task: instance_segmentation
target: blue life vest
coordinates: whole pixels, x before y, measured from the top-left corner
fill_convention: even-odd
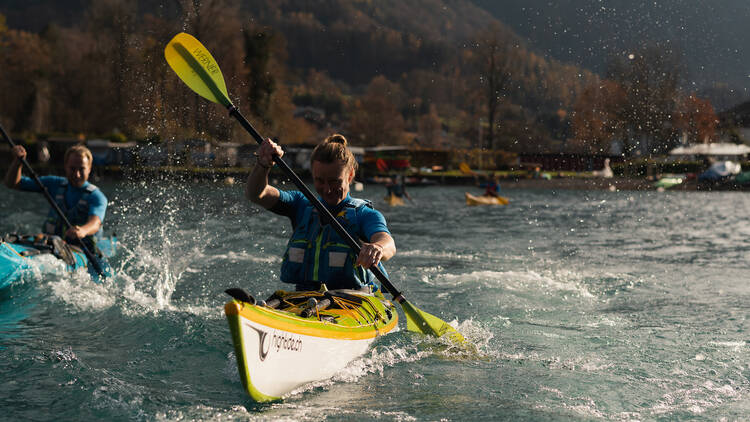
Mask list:
[[[89,214],[89,202],[90,195],[98,189],[98,187],[90,183],[85,187],[85,191],[77,203],[72,208],[68,209],[66,205],[65,196],[68,189],[68,181],[64,180],[60,185],[55,195],[54,199],[69,221],[73,225],[83,225],[88,222]],[[43,233],[64,237],[65,231],[64,223],[55,210],[51,207],[42,228]],[[102,236],[102,228],[92,237],[99,240]]]
[[[372,272],[360,266],[355,266],[357,255],[336,232],[330,224],[321,226],[319,212],[310,202],[304,210],[302,219],[297,222],[283,258],[281,270],[281,282],[306,285],[324,283],[330,289],[357,289],[371,284],[377,291],[376,278]],[[356,211],[362,207],[372,207],[371,202],[360,199],[351,198],[334,216],[354,239],[361,229]],[[385,274],[385,270],[381,263],[378,268]]]

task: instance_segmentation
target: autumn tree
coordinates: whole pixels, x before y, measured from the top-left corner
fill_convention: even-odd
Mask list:
[[[718,120],[713,107],[710,101],[704,99],[698,98],[694,93],[681,100],[675,117],[675,127],[683,131],[687,134],[689,140],[699,144],[701,142],[706,143],[714,135]]]
[[[294,111],[295,107],[292,101],[288,89],[283,85],[277,85],[270,97],[269,96],[268,109],[264,112],[268,119],[263,121],[268,123],[260,129],[267,129],[262,132],[278,138],[281,143],[286,144],[291,144],[305,142],[317,142],[321,140],[315,138],[315,129],[303,119],[294,117]]]
[[[139,37],[134,40],[135,47],[131,53],[135,66],[132,70],[131,86],[135,94],[132,100],[133,108],[127,130],[130,135],[138,139],[153,139],[160,136],[179,137],[194,137],[194,125],[184,122],[190,113],[178,105],[182,104],[174,99],[187,98],[193,92],[186,92],[184,84],[168,66],[163,58],[164,40],[169,40],[177,31],[174,24],[153,15],[146,15],[141,20],[139,27]]]
[[[180,27],[201,41],[212,54],[220,66],[230,93],[235,104],[241,108],[248,101],[247,88],[247,68],[244,62],[245,58],[239,0],[177,0],[180,7]],[[248,139],[248,134],[238,131],[237,125],[226,117],[226,111],[222,107],[206,101],[196,95],[190,90],[177,84],[174,91],[167,93],[170,103],[165,106],[180,105],[181,127],[194,128],[194,132],[201,135],[221,139],[230,139],[236,136],[243,139]]]
[[[420,144],[424,146],[435,147],[439,146],[441,136],[442,126],[440,118],[434,105],[431,105],[428,113],[424,114],[419,118],[418,129]]]
[[[603,80],[585,88],[576,101],[572,118],[572,125],[575,138],[573,142],[578,144],[579,148],[594,153],[601,153],[609,150],[610,143],[616,138],[621,135],[624,123],[621,118],[621,112],[625,105],[626,93],[620,85],[610,80]]]
[[[249,27],[244,32],[245,61],[247,69],[249,105],[251,111],[256,115],[264,119],[268,119],[268,113],[272,94],[276,88],[276,80],[283,76],[284,69],[278,63],[283,63],[283,59],[279,61],[274,60],[274,49],[277,53],[285,50],[283,46],[276,46],[284,42],[282,37],[268,28]]]
[[[678,88],[681,76],[680,58],[677,53],[667,45],[656,43],[646,46],[630,55],[625,59],[616,59],[609,63],[608,76],[624,88],[626,99],[624,105],[620,111],[626,133],[624,137],[626,152],[649,155],[664,153],[673,147],[677,142],[672,120],[672,116],[676,109],[677,100],[679,95]]]
[[[310,69],[303,83],[295,87],[293,96],[295,104],[302,106],[308,106],[317,107],[323,109],[326,115],[329,120],[334,116],[340,117],[343,111],[344,99],[344,94],[342,88],[345,85],[330,78],[327,72]]]
[[[0,35],[0,90],[3,94],[3,100],[0,104],[0,116],[4,118],[9,125],[9,130],[20,131],[42,132],[49,129],[50,101],[53,93],[49,78],[51,65],[49,49],[39,35],[23,31],[13,30],[4,30]]]
[[[92,3],[86,14],[86,28],[90,34],[97,34],[93,37],[94,46],[90,62],[81,64],[93,66],[99,71],[97,79],[102,80],[105,90],[97,92],[103,99],[100,112],[106,111],[110,112],[105,118],[111,127],[107,128],[99,127],[105,130],[115,128],[122,130],[127,130],[128,115],[134,103],[132,84],[132,72],[135,68],[135,63],[131,60],[130,53],[137,21],[137,3],[125,0],[99,0]]]
[[[368,85],[365,95],[355,101],[352,108],[350,123],[350,131],[354,138],[359,140],[361,145],[385,145],[400,144],[404,142],[403,135],[404,121],[399,109],[399,104],[403,97],[403,93],[397,84],[393,83],[383,76],[377,76]]]
[[[485,95],[487,125],[487,145],[491,150],[496,148],[495,136],[497,131],[496,121],[500,105],[509,97],[510,89],[520,65],[519,47],[507,29],[496,24],[493,24],[476,35],[472,43],[473,51],[473,61],[479,74],[480,85]]]

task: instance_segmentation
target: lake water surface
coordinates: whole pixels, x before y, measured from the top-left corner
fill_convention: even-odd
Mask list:
[[[288,220],[260,210],[242,200],[243,186],[204,182],[99,181],[111,201],[106,220],[107,232],[116,232],[122,247],[111,262],[119,275],[98,286],[83,273],[67,274],[33,271],[19,283],[0,292],[0,420],[159,420],[421,421],[550,420],[747,420],[750,416],[750,253],[749,194],[733,192],[672,192],[505,190],[512,203],[504,207],[465,207],[462,193],[474,187],[426,187],[409,189],[417,204],[389,209],[382,200],[385,188],[369,184],[357,196],[370,199],[385,214],[399,251],[387,266],[392,281],[414,305],[452,323],[478,347],[478,354],[452,353],[437,340],[402,331],[377,340],[372,349],[331,379],[301,389],[277,404],[255,405],[242,390],[223,308],[226,288],[240,286],[259,298],[285,286],[277,281],[281,255],[291,230]],[[47,208],[41,195],[1,190],[0,195],[0,232],[37,232]]]

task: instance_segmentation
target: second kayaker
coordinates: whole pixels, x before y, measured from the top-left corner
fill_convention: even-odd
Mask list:
[[[63,237],[74,243],[83,240],[91,250],[95,250],[96,239],[101,238],[102,228],[107,206],[107,198],[98,187],[88,182],[89,175],[92,167],[93,158],[89,149],[82,145],[75,145],[65,152],[63,163],[66,177],[54,176],[41,176],[39,179],[66,216],[72,227],[65,227],[62,219],[52,207],[42,227],[42,233]],[[40,193],[41,189],[32,178],[22,175],[22,159],[26,157],[26,151],[23,146],[17,145],[11,151],[14,158],[5,176],[5,183],[8,188]]]
[[[362,289],[369,285],[376,287],[374,275],[367,269],[377,265],[385,273],[380,262],[390,259],[396,252],[395,243],[380,212],[374,209],[369,201],[353,198],[348,194],[357,168],[357,162],[348,147],[346,138],[338,133],[327,138],[314,149],[311,158],[311,170],[314,186],[321,201],[353,238],[360,240],[362,248],[357,256],[330,224],[323,224],[317,210],[302,192],[280,190],[268,184],[268,175],[272,166],[274,156],[283,156],[283,151],[279,145],[268,139],[261,144],[256,152],[257,162],[248,177],[245,192],[246,198],[277,214],[290,218],[293,230],[282,261],[281,282],[295,284],[297,290],[319,290],[321,283],[325,283],[328,289]]]

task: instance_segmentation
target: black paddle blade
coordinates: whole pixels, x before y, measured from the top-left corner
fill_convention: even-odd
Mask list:
[[[256,302],[255,298],[243,289],[241,288],[230,288],[224,291],[233,298],[239,301],[249,303],[255,306]]]

